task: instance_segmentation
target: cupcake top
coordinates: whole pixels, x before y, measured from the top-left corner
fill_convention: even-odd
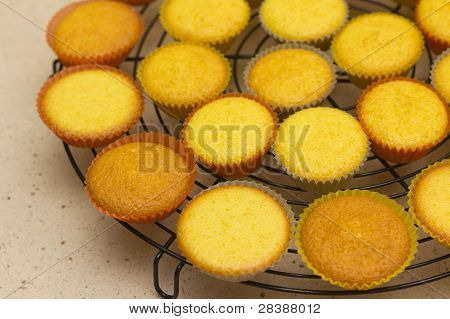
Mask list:
[[[229,94],[212,101],[194,111],[186,121],[183,134],[185,142],[202,161],[211,165],[216,164],[222,165],[235,164],[259,157],[266,153],[273,141],[277,124],[277,117],[267,106],[250,96],[234,94]]]
[[[431,37],[449,46],[450,46],[450,4],[448,0],[420,0],[417,5],[415,11],[417,23],[427,36]]]
[[[252,275],[269,267],[279,259],[287,250],[290,238],[291,228],[290,220],[286,212],[287,206],[271,194],[250,184],[251,183],[224,183],[203,192],[186,205],[177,223],[177,237],[180,250],[193,264],[202,270],[224,279],[235,280],[242,280],[244,276]]]
[[[91,143],[90,147],[94,147],[103,140],[107,140],[115,136],[120,135],[129,129],[139,118],[143,110],[143,98],[136,84],[128,75],[117,69],[105,66],[86,65],[67,68],[48,80],[41,90],[38,99],[38,111],[45,124],[64,140],[72,144],[83,141]]]
[[[61,58],[65,64],[94,63],[107,63],[108,59],[114,60],[116,56],[127,54],[135,45],[143,31],[143,24],[139,15],[128,5],[118,1],[100,0],[89,0],[77,2],[65,7],[56,14],[50,23],[48,29],[49,32],[48,39],[50,45]],[[74,63],[79,60],[80,63]]]
[[[223,43],[238,35],[245,27],[249,20],[251,11],[248,3],[244,0],[164,0],[160,12],[160,17],[162,25],[172,38],[179,40],[206,43],[213,45]]]
[[[231,75],[229,63],[222,54],[211,48],[199,45],[187,43],[172,43],[156,50],[144,59],[139,66],[138,73],[138,77],[147,94],[157,103],[180,107],[195,106],[222,93],[228,85]]]
[[[300,111],[287,118],[280,126],[274,147],[277,157],[290,174],[303,179],[318,181],[327,181],[346,177],[358,169],[366,158],[369,146],[368,140],[357,120],[347,113],[337,109],[326,107],[318,107]]]
[[[195,169],[192,156],[189,157],[178,141],[171,137],[155,133],[149,133],[146,138],[146,134],[130,136],[116,142],[97,155],[89,168],[86,178],[86,188],[90,197],[96,208],[108,215],[121,220],[138,223],[147,222],[153,222],[161,219],[173,211],[178,205],[182,203],[191,190],[195,177]]]
[[[368,289],[388,281],[403,270],[413,258],[417,247],[417,237],[412,219],[406,213],[403,208],[394,201],[383,195],[373,192],[355,190],[328,194],[316,200],[304,211],[298,224],[296,236],[296,242],[303,259],[307,266],[324,279],[336,285],[349,289]]]
[[[399,75],[405,72],[415,64],[421,55],[423,50],[423,39],[420,32],[411,21],[401,16],[389,13],[381,12],[367,14],[361,15],[351,20],[336,36],[333,40],[331,50],[333,58],[339,66],[349,74],[366,77],[384,77],[388,76]]]
[[[320,51],[309,46],[303,45],[281,45],[281,46],[270,48],[258,56],[247,66],[245,78],[248,89],[273,106],[281,110],[294,110],[306,106],[320,102],[331,92],[335,84],[335,71],[332,63],[326,55]]]
[[[265,0],[261,7],[260,16],[262,24],[271,34],[280,39],[286,41],[312,42],[324,39],[332,36],[345,22],[347,18],[348,8],[347,4],[345,0]]]
[[[410,191],[408,195],[409,199],[410,210],[419,225],[429,234],[448,247],[450,247],[450,160],[447,159],[430,166],[421,172],[413,181],[410,187]]]
[[[448,107],[439,94],[426,84],[406,78],[397,78],[379,82],[365,90],[358,103],[358,118],[362,122],[364,130],[370,138],[380,142],[392,148],[401,149],[414,149],[429,145],[434,145],[446,136],[448,129]]]
[[[450,49],[440,55],[436,60],[433,66],[432,71],[431,77],[433,86],[440,92],[442,96],[446,99],[447,103],[450,103]]]

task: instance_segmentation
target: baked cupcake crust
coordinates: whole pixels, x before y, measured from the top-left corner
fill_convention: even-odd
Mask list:
[[[153,223],[169,216],[184,201],[191,191],[195,181],[197,169],[192,153],[177,139],[168,135],[156,132],[150,132],[127,136],[109,145],[98,154],[91,164],[86,175],[86,190],[93,206],[101,212],[113,218],[132,223]],[[125,165],[125,168],[120,169],[120,165]]]
[[[429,85],[414,79],[399,77],[379,81],[366,88],[358,100],[357,109],[358,118],[364,130],[371,140],[372,149],[376,155],[386,160],[397,163],[408,163],[426,155],[431,148],[439,143],[447,136],[449,129],[449,110],[447,104],[441,95]]]
[[[186,205],[177,223],[177,238],[179,247],[184,256],[197,267],[206,273],[227,281],[243,281],[248,279],[272,266],[286,253],[291,235],[292,213],[285,201],[277,194],[266,187],[252,182],[239,181],[222,183],[203,191]]]
[[[141,17],[128,5],[122,2],[110,0],[84,0],[67,5],[55,14],[47,26],[47,42],[65,66],[88,64],[102,64],[116,66],[122,62],[137,43],[143,31],[143,23]],[[113,32],[115,27],[120,28],[120,33]],[[110,19],[121,18],[120,23]],[[110,41],[113,35],[115,41]]]
[[[144,100],[140,91],[133,79],[125,73],[117,69],[104,65],[81,65],[79,66],[69,67],[58,73],[47,81],[41,89],[38,95],[37,102],[37,110],[41,119],[47,127],[51,129],[60,139],[69,144],[76,146],[93,148],[108,144],[115,140],[131,128],[139,119],[143,111]],[[92,77],[102,76],[104,80],[115,81],[129,94],[130,104],[127,110],[124,110],[121,115],[117,114],[113,121],[116,123],[105,124],[103,129],[97,129],[96,123],[105,121],[110,112],[105,109],[105,105],[101,105],[103,112],[95,110],[97,104],[109,98],[103,90],[97,90],[97,87],[86,84],[80,87],[81,83],[70,85],[74,80],[70,78],[74,76],[93,73]],[[93,124],[88,133],[82,133],[75,127],[80,124],[84,125],[87,123],[76,121],[77,114],[74,110],[81,107],[81,103],[85,98],[86,107],[91,107],[92,111],[92,116],[90,120]],[[62,122],[54,118],[56,112],[65,112],[64,109],[70,106],[70,98],[75,98],[77,102],[74,105],[75,109],[65,115],[66,118],[70,113],[72,118]],[[58,86],[62,81],[66,81],[63,87]],[[77,87],[83,90],[83,92],[76,92]],[[49,107],[51,107],[53,115],[50,115]],[[70,128],[73,119],[74,128]],[[56,89],[57,95],[51,93]],[[121,94],[116,91],[111,94]],[[116,105],[116,110],[119,106],[120,105]],[[71,89],[75,91],[68,91]]]
[[[375,12],[377,13],[364,14],[352,19],[334,38],[331,47],[332,56],[335,62],[345,71],[350,75],[367,79],[379,79],[402,75],[406,72],[415,64],[422,54],[423,50],[423,38],[420,32],[414,24],[406,18],[395,14],[383,12]],[[381,24],[384,28],[379,28]]]
[[[400,205],[383,195],[373,192],[355,190],[331,193],[318,199],[305,209],[297,225],[296,242],[300,254],[305,264],[323,279],[335,285],[348,289],[367,290],[389,281],[404,270],[410,263],[414,257],[417,247],[417,236],[413,221]]]
[[[193,110],[189,115],[184,124],[182,135],[185,143],[187,147],[191,148],[197,158],[213,172],[223,177],[232,178],[242,177],[249,174],[257,169],[273,143],[276,133],[278,118],[275,112],[265,103],[260,99],[252,95],[244,93],[227,93],[209,101]],[[216,160],[203,152],[207,152],[211,146],[218,151],[222,150],[227,152],[231,149],[221,147],[217,148],[211,145],[205,149],[200,143],[198,143],[195,136],[190,136],[195,132],[201,134],[202,128],[195,129],[190,126],[193,121],[202,113],[201,118],[207,119],[211,114],[205,114],[206,107],[214,115],[216,111],[218,116],[231,116],[230,120],[224,119],[224,132],[217,131],[216,134],[219,135],[223,133],[228,134],[225,130],[230,128],[239,134],[248,129],[252,131],[256,128],[264,131],[256,132],[256,140],[260,135],[261,141],[255,140],[254,148],[251,150],[251,154],[247,153],[248,150],[237,150],[237,158],[233,151],[232,158],[228,158],[229,153],[220,153]],[[216,116],[212,116],[212,124],[205,122],[200,124],[206,127],[217,126],[217,121]],[[218,102],[228,100],[219,111],[215,105]],[[238,103],[250,103],[243,109],[237,109]],[[267,118],[267,122],[261,128],[261,118]],[[250,114],[252,110],[255,112],[250,119]],[[238,114],[244,110],[245,114]],[[232,141],[237,141],[234,137]],[[212,139],[210,143],[215,143]],[[246,146],[242,143],[242,147]],[[248,124],[244,123],[246,120]]]
[[[444,245],[450,248],[450,158],[429,166],[414,178],[410,186],[408,196],[409,211],[413,216],[416,222],[424,231]]]
[[[436,88],[447,102],[450,105],[450,49],[448,49],[436,58],[432,68],[430,76],[431,78],[431,83],[434,88]]]

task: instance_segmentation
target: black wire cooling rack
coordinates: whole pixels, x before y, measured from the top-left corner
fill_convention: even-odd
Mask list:
[[[300,267],[291,272],[272,269],[267,270],[265,274],[270,280],[247,281],[242,284],[283,292],[316,295],[359,295],[386,292],[418,286],[449,277],[450,273],[446,264],[450,259],[450,255],[447,250],[442,253],[436,252],[434,248],[430,255],[418,262],[409,266],[407,270],[416,270],[445,263],[437,268],[436,274],[422,278],[416,277],[412,280],[400,280],[400,282],[365,291],[335,290],[325,282],[317,288],[311,289],[305,283],[310,280],[319,281],[319,276],[300,272]],[[363,171],[355,175],[353,181],[358,183],[357,189],[375,190],[383,193],[394,199],[404,201],[410,180],[422,169],[434,162],[450,157],[450,142],[448,137],[436,147],[423,159],[416,164],[391,164],[375,156],[370,156]],[[177,298],[180,291],[180,273],[186,265],[192,266],[175,248],[176,235],[173,225],[169,226],[160,221],[154,225],[169,237],[165,242],[149,235],[129,224],[119,221],[122,226],[141,239],[158,250],[153,260],[153,278],[155,290],[164,298]],[[239,71],[240,64],[245,64],[263,48],[274,42],[262,31],[258,20],[257,13],[253,13],[249,25],[242,36],[238,40],[232,54],[226,55],[233,65],[233,88],[242,92],[242,78]],[[273,154],[268,155],[261,169],[247,178],[268,185],[285,196],[289,204],[297,211],[308,205],[308,194],[298,187],[273,161]],[[151,4],[141,7],[140,12],[149,22],[135,52],[127,58],[123,65],[130,67],[135,78],[138,63],[148,52],[143,53],[144,48],[153,49],[162,45],[169,38],[159,25],[157,10],[150,10]],[[385,0],[355,0],[350,2],[351,14],[375,11],[388,11],[402,14],[404,9]],[[173,275],[173,292],[165,292],[161,285],[159,271],[161,259],[165,256],[171,258],[177,263]],[[64,143],[64,149],[73,168],[81,181],[85,182],[82,166],[75,153],[83,150],[74,148]],[[220,177],[212,174],[199,163],[200,172],[210,177],[208,183],[198,180],[194,183],[198,191],[225,180]],[[176,135],[175,129],[171,129],[172,120],[152,104],[162,130],[167,134]],[[327,100],[327,104],[354,114],[355,101],[346,104],[334,97],[334,92]],[[352,87],[345,72],[338,72],[338,84],[335,92],[340,90],[343,86]],[[427,75],[432,61],[432,56],[427,46],[425,56],[421,58]],[[431,249],[424,244],[434,240],[426,236],[420,239],[419,251]],[[61,71],[63,67],[59,60],[54,60],[53,65],[53,74]],[[148,130],[149,125],[143,116],[140,120],[140,127],[144,130]],[[418,77],[418,67],[413,66],[411,77]],[[297,254],[296,249],[288,249],[289,254]],[[97,154],[97,150],[91,149],[93,157]],[[151,34],[155,41],[149,40]],[[188,196],[186,202],[192,199]]]

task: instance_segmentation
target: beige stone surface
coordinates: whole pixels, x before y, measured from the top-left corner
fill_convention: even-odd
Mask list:
[[[46,44],[44,31],[47,21],[56,10],[70,1],[66,0],[44,0],[36,1],[14,0],[0,0],[0,7],[0,174],[1,178],[0,191],[0,296],[10,298],[158,298],[153,286],[152,265],[156,250],[92,208],[80,181],[69,163],[61,142],[40,122],[35,107],[35,100],[38,90],[51,72],[51,63],[55,57]],[[190,267],[185,267],[181,275],[181,298],[305,298],[310,296],[276,292],[217,280],[209,277]],[[389,293],[362,296],[362,298],[438,298],[450,295],[450,280],[446,279],[418,287]],[[257,279],[298,288],[335,289],[328,284],[319,280],[286,279],[282,280],[261,274]],[[395,282],[411,281],[448,271],[448,260],[401,275]],[[160,266],[160,279],[165,290],[171,291],[173,273],[176,263],[173,259],[164,257]],[[449,253],[442,246],[430,242],[422,245],[417,261]],[[308,273],[295,256],[287,256],[278,269]],[[143,231],[162,243],[168,238],[155,226],[141,226]],[[92,156],[90,151],[75,150],[84,171]],[[143,47],[147,54],[160,36],[150,34],[150,43]],[[145,120],[156,123],[156,119],[148,103]],[[174,217],[164,223],[173,227]],[[124,69],[130,69],[130,65],[124,65]],[[148,24],[150,14],[145,16]]]

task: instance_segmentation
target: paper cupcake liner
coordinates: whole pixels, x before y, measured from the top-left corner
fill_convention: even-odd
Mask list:
[[[222,35],[222,36],[214,40],[200,40],[191,35],[190,38],[183,38],[176,34],[177,33],[168,22],[166,18],[166,13],[168,0],[163,2],[160,8],[160,13],[159,18],[164,30],[169,34],[171,38],[177,41],[189,42],[200,43],[211,46],[224,53],[230,48],[234,41],[244,30],[248,24],[250,20],[251,10],[250,6],[246,0],[245,2],[248,7],[248,14],[247,21],[238,29],[226,35]]]
[[[244,69],[243,78],[246,90],[247,91],[254,95],[259,96],[249,85],[249,79],[250,73],[256,63],[262,58],[276,51],[286,49],[300,49],[312,51],[318,54],[328,62],[333,74],[333,80],[329,83],[325,83],[330,86],[327,91],[319,98],[309,103],[299,104],[294,106],[286,107],[280,104],[273,104],[267,101],[265,102],[271,105],[275,110],[279,114],[280,118],[284,118],[304,108],[316,106],[328,97],[334,89],[337,82],[336,75],[337,69],[329,55],[322,51],[310,45],[299,43],[284,43],[286,44],[277,45],[266,49],[251,59]]]
[[[85,64],[100,64],[113,66],[117,66],[126,59],[129,53],[134,47],[139,39],[144,30],[144,25],[139,14],[135,12],[136,17],[140,22],[140,35],[133,39],[129,39],[129,44],[120,49],[115,50],[108,53],[92,55],[86,55],[71,48],[69,44],[63,43],[71,52],[68,52],[59,50],[55,43],[61,41],[55,37],[59,25],[67,15],[80,6],[84,5],[91,2],[96,2],[101,0],[83,0],[81,1],[72,3],[64,7],[53,16],[47,27],[46,39],[48,44],[65,66],[69,66]],[[128,6],[125,3],[124,6]]]
[[[152,101],[167,114],[176,119],[180,120],[184,120],[193,109],[218,96],[223,92],[224,92],[229,85],[232,73],[230,63],[220,51],[207,45],[189,42],[174,42],[155,49],[140,62],[137,72],[137,77],[144,90]],[[146,67],[150,58],[160,51],[170,46],[178,45],[180,43],[196,45],[209,49],[219,55],[227,66],[228,77],[228,81],[213,94],[212,94],[196,101],[192,101],[191,103],[182,103],[178,104],[161,100],[156,97],[149,95],[146,91],[143,79],[143,71]]]
[[[339,56],[333,53],[334,49],[332,48],[336,45],[337,37],[334,37],[331,44],[331,53],[333,58],[336,63],[342,70],[346,72],[351,82],[361,89],[363,89],[374,82],[394,77],[403,76],[407,76],[412,68],[417,62],[420,58],[423,52],[424,46],[422,37],[422,48],[411,61],[410,63],[401,66],[397,63],[398,68],[397,70],[393,70],[386,72],[381,72],[370,74],[366,72],[355,71],[354,68],[355,65],[359,64],[360,61],[355,61],[355,63],[347,67],[342,61]],[[363,17],[368,14],[364,14],[354,18],[348,22],[347,26],[350,25],[356,21],[361,17]]]
[[[367,149],[365,155],[363,159],[356,168],[350,171],[346,174],[325,180],[316,180],[309,178],[299,176],[293,172],[288,169],[282,162],[277,153],[274,147],[272,147],[272,153],[278,166],[282,168],[284,172],[296,180],[298,186],[304,190],[312,193],[316,197],[320,196],[343,189],[347,186],[357,172],[361,170],[367,161],[371,148],[371,144],[368,138]]]
[[[278,123],[278,118],[276,114],[269,105],[268,105],[258,97],[244,93],[227,93],[213,99],[194,109],[189,115],[183,125],[182,138],[186,146],[190,148],[188,141],[186,139],[186,132],[189,122],[196,112],[206,105],[214,101],[230,97],[241,97],[253,100],[265,107],[271,113],[275,126],[272,136],[270,140],[259,153],[251,157],[236,163],[216,163],[194,153],[196,152],[191,148],[192,151],[197,158],[213,173],[226,178],[236,178],[245,176],[255,171],[261,164],[265,156],[273,143],[276,133],[276,127]]]
[[[121,136],[133,126],[139,119],[143,113],[144,100],[142,95],[134,80],[127,74],[115,68],[104,65],[80,65],[77,66],[66,68],[49,79],[40,90],[37,99],[37,110],[41,119],[48,128],[64,142],[71,145],[81,147],[94,148],[109,144]],[[124,125],[113,130],[103,132],[95,135],[87,136],[83,136],[75,134],[69,131],[63,130],[57,127],[46,115],[43,109],[43,102],[44,96],[50,87],[59,80],[71,74],[87,70],[100,70],[112,72],[128,79],[131,86],[130,89],[135,91],[140,95],[139,111]]]
[[[443,235],[433,231],[432,228],[428,227],[425,222],[420,219],[415,212],[415,207],[414,194],[416,186],[425,175],[436,168],[450,164],[450,159],[445,159],[445,160],[438,162],[431,165],[424,169],[418,174],[415,177],[412,181],[409,187],[408,197],[408,201],[409,211],[414,219],[417,225],[433,238],[448,248],[450,248],[450,236],[443,236]]]
[[[431,85],[439,92],[438,86],[437,85],[435,81],[435,75],[436,69],[439,63],[450,54],[450,48],[449,48],[436,57],[434,61],[430,71],[430,75]],[[447,100],[447,103],[450,104],[450,100]],[[445,94],[440,94],[443,95]]]
[[[147,132],[126,136],[105,147],[101,152],[97,154],[95,158],[90,165],[86,174],[86,190],[93,207],[102,213],[113,218],[129,223],[146,224],[157,222],[167,217],[173,213],[179,205],[183,203],[192,190],[196,177],[197,169],[193,155],[190,150],[185,147],[181,141],[171,136],[157,132]],[[188,186],[180,200],[171,204],[170,206],[154,215],[149,216],[139,215],[135,215],[131,212],[126,214],[118,214],[110,211],[97,203],[88,190],[87,183],[90,171],[96,161],[107,152],[113,149],[134,142],[156,143],[166,146],[182,156],[188,164],[191,171],[190,175],[188,177]]]
[[[424,36],[427,43],[432,51],[437,55],[438,55],[447,49],[450,48],[450,40],[445,41],[447,40],[437,38],[437,37],[427,30],[425,26],[421,22],[430,16],[420,19],[418,16],[418,12],[419,11],[415,10],[415,21],[418,27]]]
[[[447,106],[447,103],[443,97],[432,86],[412,78],[398,77],[388,79],[384,79],[374,83],[367,88],[358,99],[357,108],[356,106],[358,119],[363,128],[363,129],[371,141],[372,145],[372,151],[379,157],[385,160],[395,163],[409,163],[418,159],[426,155],[432,148],[443,140],[447,136],[450,125],[450,121],[445,132],[437,139],[421,146],[412,148],[408,147],[404,147],[400,148],[395,146],[391,146],[373,134],[367,126],[362,115],[362,103],[367,93],[375,87],[381,84],[393,81],[400,80],[408,81],[420,84],[428,88],[437,94],[443,103]],[[448,118],[450,119],[450,115],[448,111]]]
[[[249,280],[258,274],[263,272],[270,268],[275,267],[287,253],[289,245],[289,239],[284,250],[284,254],[281,255],[271,263],[261,267],[254,267],[235,273],[231,272],[224,274],[218,274],[206,269],[200,268],[183,252],[183,248],[179,245],[180,250],[187,259],[188,262],[192,263],[195,268],[206,274],[225,281],[234,282],[240,282]],[[204,193],[214,189],[229,186],[245,186],[255,188],[267,194],[273,198],[282,206],[285,211],[291,225],[290,238],[291,239],[295,231],[295,218],[291,208],[283,197],[273,190],[266,186],[261,184],[249,181],[228,181],[214,185],[196,195],[192,200],[192,201]]]
[[[297,223],[295,237],[295,242],[302,260],[307,267],[324,280],[332,284],[346,289],[359,290],[368,290],[385,283],[391,280],[404,271],[406,267],[410,265],[417,251],[418,238],[412,218],[405,212],[404,208],[388,197],[375,192],[360,190],[346,190],[322,196],[321,198],[317,199],[306,208],[300,216],[300,218]],[[317,206],[333,198],[344,196],[362,196],[375,199],[385,204],[395,210],[398,215],[406,222],[411,239],[411,247],[410,252],[404,263],[393,272],[387,276],[378,280],[362,284],[350,284],[346,282],[337,281],[330,277],[324,274],[316,268],[308,258],[303,250],[300,235],[301,229],[306,219]]]
[[[336,34],[342,30],[342,29],[347,23],[349,19],[349,14],[350,10],[346,1],[346,15],[342,23],[336,30],[329,34],[313,40],[302,41],[298,40],[292,40],[286,39],[279,35],[274,33],[270,29],[263,20],[261,12],[260,11],[258,16],[260,24],[264,31],[276,41],[280,43],[303,43],[317,48],[326,51],[329,47],[333,38]]]

